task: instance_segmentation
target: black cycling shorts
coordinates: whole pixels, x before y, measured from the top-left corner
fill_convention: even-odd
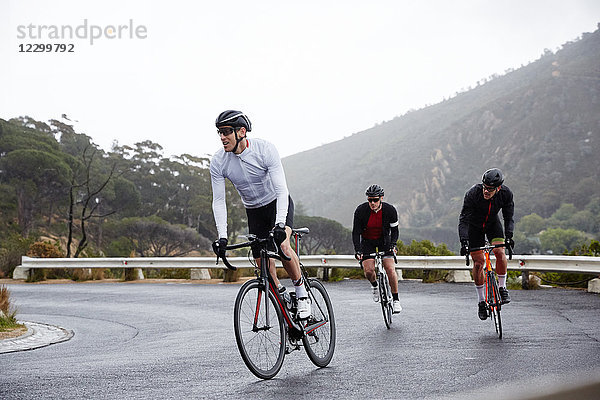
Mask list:
[[[472,248],[483,247],[485,244],[485,236],[491,244],[493,239],[504,238],[504,234],[503,230],[502,225],[498,219],[497,219],[491,223],[486,224],[485,229],[480,228],[470,225],[468,233],[469,237],[469,247]]]
[[[385,253],[384,257],[394,257],[394,252],[384,248],[384,242],[382,238],[377,240],[371,240],[362,238],[361,243],[362,250],[363,256],[363,260],[369,259],[373,259],[376,257],[368,255],[377,252],[377,250],[386,252]]]
[[[277,200],[275,200],[270,203],[262,207],[251,209],[246,209],[249,233],[255,235],[259,238],[266,238],[275,225],[275,221],[277,212]],[[286,226],[293,227],[294,204],[290,196],[288,199],[288,210],[286,220]],[[252,248],[253,258],[260,258],[260,248],[254,245]]]

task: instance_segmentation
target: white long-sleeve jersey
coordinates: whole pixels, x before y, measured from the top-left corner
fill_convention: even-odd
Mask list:
[[[247,147],[241,154],[235,154],[231,152],[225,152],[223,148],[219,149],[210,161],[210,169],[213,198],[212,207],[218,233],[220,238],[227,238],[227,211],[225,197],[225,177],[231,181],[239,194],[245,207],[250,209],[265,206],[277,198],[277,211],[275,224],[281,222],[285,223],[288,209],[288,190],[283,167],[278,153],[274,145],[262,139],[247,139]]]

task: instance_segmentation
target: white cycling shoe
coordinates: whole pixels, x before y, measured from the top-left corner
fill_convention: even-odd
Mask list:
[[[308,318],[311,314],[311,306],[310,301],[308,298],[304,297],[305,298],[299,298],[297,301],[297,310],[298,318],[303,319],[304,319]]]
[[[401,312],[402,310],[402,308],[399,300],[394,300],[393,303],[393,313],[396,314]]]
[[[379,294],[379,290],[378,286],[374,286],[376,287],[372,287],[372,291],[373,301],[377,303],[378,302],[380,301]]]

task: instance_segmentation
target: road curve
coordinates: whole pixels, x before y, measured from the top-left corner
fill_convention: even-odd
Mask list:
[[[348,280],[325,284],[334,304],[338,330],[336,353],[329,368],[316,369],[303,352],[295,352],[287,356],[283,368],[274,380],[258,381],[245,367],[237,351],[232,327],[233,305],[240,284],[159,283],[82,283],[46,285],[8,284],[20,319],[64,328],[75,335],[68,341],[30,351],[0,354],[0,399],[46,398],[69,399],[108,397],[123,398],[283,398],[320,399],[324,397],[365,399],[374,398],[431,399],[521,398],[538,394],[561,385],[578,384],[600,378],[600,296],[579,290],[549,289],[511,292],[512,302],[503,308],[504,338],[498,341],[490,321],[480,321],[476,314],[476,295],[472,284],[425,284],[414,281],[399,282],[403,311],[394,321],[392,329],[385,329],[379,306],[370,300],[370,289],[365,281]]]

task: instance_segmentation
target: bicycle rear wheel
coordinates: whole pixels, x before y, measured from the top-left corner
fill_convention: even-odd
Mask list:
[[[243,360],[248,368],[253,374],[262,379],[271,379],[277,374],[281,367],[285,356],[286,331],[281,310],[277,305],[274,295],[269,291],[267,300],[264,291],[258,280],[254,279],[243,285],[237,295],[234,311],[234,327],[237,345]],[[268,308],[269,323],[267,325],[265,303]]]
[[[489,286],[489,292],[490,296],[488,300],[490,312],[495,326],[496,332],[498,335],[499,339],[502,339],[502,327],[500,311],[501,311],[501,299],[499,293],[498,285],[497,281],[493,272],[489,272],[488,278]]]
[[[336,331],[334,314],[332,305],[329,296],[322,283],[315,279],[308,279],[309,292],[309,296],[311,300],[311,315],[304,324],[305,334],[302,339],[305,349],[310,360],[318,367],[326,367],[330,362],[334,353],[336,338]]]
[[[378,283],[380,294],[380,302],[382,309],[384,321],[387,329],[391,329],[393,310],[393,306],[392,302],[391,289],[389,284],[389,280],[385,272],[379,275],[379,285]]]

